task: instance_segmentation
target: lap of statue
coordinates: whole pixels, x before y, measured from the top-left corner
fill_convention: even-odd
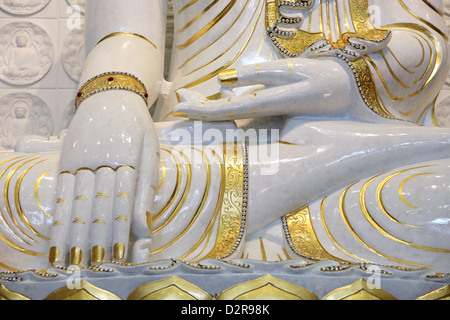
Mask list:
[[[372,1],[382,13],[376,23],[369,11],[369,1],[345,0],[330,6],[328,1],[252,1],[252,5],[230,0],[222,0],[221,19],[196,14],[200,6],[176,4],[176,32],[170,83],[162,78],[164,28],[160,24],[164,0],[152,8],[135,12],[119,0],[89,2],[90,19],[97,19],[92,33],[87,33],[90,52],[85,65],[76,102],[77,111],[69,130],[56,142],[29,137],[19,141],[15,152],[0,154],[0,183],[4,191],[0,203],[0,268],[12,271],[74,265],[84,267],[112,261],[141,263],[169,259],[196,261],[211,259],[303,260],[311,262],[334,260],[344,263],[370,263],[407,268],[429,268],[446,273],[450,267],[449,224],[450,129],[431,127],[432,107],[448,72],[446,27],[437,7],[429,3]],[[205,36],[217,22],[227,23],[225,35]],[[246,39],[236,56],[224,44],[237,44]],[[153,120],[146,108],[160,97]],[[119,19],[101,25],[102,17],[113,15]],[[260,118],[259,126],[240,120]],[[156,17],[144,32],[144,25],[150,16]],[[125,26],[129,33],[117,32],[117,25]],[[431,22],[424,19],[426,13],[434,16]],[[328,23],[324,23],[324,12],[328,12]]]

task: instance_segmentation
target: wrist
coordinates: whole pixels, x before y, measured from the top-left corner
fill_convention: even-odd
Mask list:
[[[132,92],[142,98],[148,107],[149,94],[145,85],[139,78],[129,73],[121,72],[106,72],[89,79],[80,89],[77,95],[75,105],[75,111],[77,111],[80,105],[89,98],[99,93],[111,90],[119,90]]]

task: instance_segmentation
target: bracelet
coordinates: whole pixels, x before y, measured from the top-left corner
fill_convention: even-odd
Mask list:
[[[98,93],[110,90],[123,90],[132,92],[142,97],[148,106],[148,99],[149,95],[145,86],[137,77],[129,73],[121,72],[107,72],[94,77],[90,79],[82,86],[77,95],[75,103],[75,112],[77,111],[81,103],[90,97]]]

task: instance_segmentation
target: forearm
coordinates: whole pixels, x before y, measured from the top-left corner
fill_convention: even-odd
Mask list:
[[[80,80],[80,88],[90,79],[104,73],[111,73],[118,72],[130,74],[144,83],[148,94],[148,102],[150,106],[158,96],[161,83],[163,79],[164,54],[165,42],[165,0],[153,1],[151,6],[144,0],[121,1],[117,0],[98,0],[88,2],[86,21],[86,39],[88,56]]]

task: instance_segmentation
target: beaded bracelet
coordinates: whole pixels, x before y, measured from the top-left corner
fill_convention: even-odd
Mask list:
[[[77,111],[81,103],[90,97],[98,93],[110,90],[123,90],[132,92],[142,97],[147,105],[149,96],[145,85],[137,77],[129,73],[121,72],[107,72],[96,76],[90,79],[82,86],[77,95],[75,103],[75,111]]]

